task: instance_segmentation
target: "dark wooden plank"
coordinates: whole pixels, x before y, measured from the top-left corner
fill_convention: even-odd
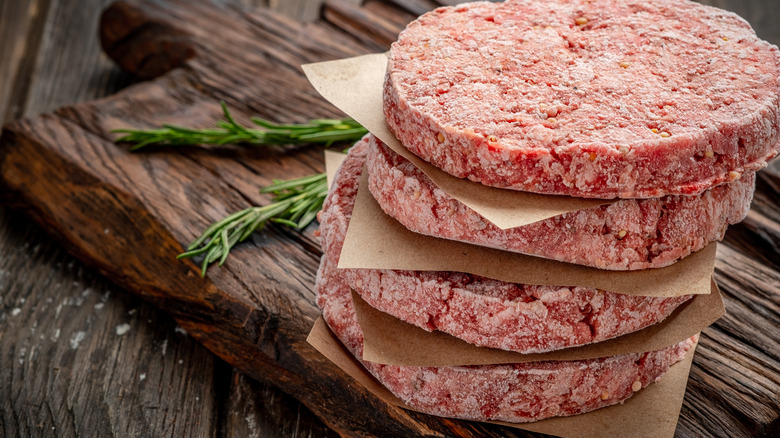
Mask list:
[[[297,400],[266,383],[252,379],[241,373],[235,371],[231,374],[227,402],[224,407],[225,413],[224,436],[231,437],[313,437],[334,438],[339,436],[320,422],[302,405]],[[289,421],[293,419],[298,421]]]
[[[363,8],[355,8],[344,0],[327,0],[324,5],[323,18],[364,43],[369,51],[375,52],[387,50],[389,46],[396,38],[402,27],[384,17],[369,13]]]
[[[123,44],[144,43],[112,54],[118,59],[155,59],[145,65],[164,71],[176,62],[164,51],[176,44],[194,49],[194,56],[183,62],[183,69],[152,83],[138,85],[117,97],[61,110],[56,114],[17,123],[9,128],[3,143],[15,148],[4,153],[1,173],[32,210],[44,215],[44,224],[79,256],[131,290],[169,310],[196,338],[258,379],[272,379],[343,433],[487,435],[513,435],[502,428],[432,418],[384,407],[311,351],[301,340],[316,313],[310,293],[319,250],[311,227],[302,234],[273,227],[236,253],[225,268],[211,273],[205,282],[197,278],[195,265],[174,263],[169,258],[205,224],[231,210],[267,200],[256,193],[256,187],[275,177],[321,170],[318,152],[311,148],[218,152],[204,147],[182,157],[163,151],[143,156],[131,156],[110,144],[108,130],[119,122],[148,127],[163,121],[208,125],[219,112],[214,100],[226,98],[242,118],[254,113],[279,120],[296,120],[336,113],[305,87],[296,64],[300,62],[341,56],[384,47],[399,24],[397,19],[377,19],[377,12],[393,8],[369,6],[360,13],[338,4],[328,25],[299,26],[261,13],[246,16],[232,9],[222,11],[228,18],[213,15],[209,7],[167,9],[164,2],[139,9],[141,22],[170,27],[163,40],[126,33]],[[724,284],[730,316],[705,332],[694,367],[678,431],[679,436],[770,435],[777,431],[778,356],[777,335],[777,286],[776,247],[761,242],[776,242],[776,180],[765,178],[757,196],[760,204],[736,237],[732,231],[719,256],[718,278]],[[141,247],[153,253],[118,254],[98,245],[105,240],[96,224],[121,224],[108,230],[125,246]],[[213,26],[228,25],[237,33],[235,50],[219,51],[206,39]],[[250,42],[246,35],[267,45],[250,52],[239,49]],[[28,173],[51,172],[49,182],[30,181]],[[251,71],[273,71],[286,79],[251,76]],[[236,71],[229,62],[246,52],[251,54]],[[362,406],[363,411],[345,410],[344,404]],[[78,153],[54,142],[78,145]],[[33,166],[21,159],[21,150],[30,155]],[[349,32],[350,36],[332,33],[334,26]],[[149,264],[167,272],[147,272]],[[222,37],[232,41],[232,32],[221,32]],[[368,23],[379,30],[360,28]]]
[[[388,2],[400,8],[405,11],[414,16],[418,16],[435,8],[441,6],[435,2],[431,0],[389,0]]]
[[[83,100],[90,100],[127,86],[133,77],[123,72],[100,52],[99,43],[94,36],[100,14],[100,10],[111,2],[105,0],[95,3],[93,8],[77,8],[67,1],[57,0],[50,0],[46,14],[47,20],[43,29],[44,36],[41,41],[35,61],[30,70],[23,71],[23,76],[29,76],[30,84],[26,94],[19,97],[19,106],[27,114],[35,114],[53,110],[64,105]],[[66,36],[75,39],[69,51],[58,56],[64,48],[63,40]]]
[[[147,83],[134,86],[120,97],[59,111],[59,116],[47,116],[20,122],[4,133],[4,142],[25,148],[25,159],[4,147],[3,166],[8,183],[28,199],[71,199],[65,202],[32,202],[31,209],[56,220],[45,224],[75,253],[125,286],[172,312],[190,334],[203,340],[211,339],[208,346],[223,357],[228,357],[252,375],[273,380],[345,431],[373,430],[405,435],[431,430],[402,410],[384,405],[362,390],[367,411],[356,417],[349,406],[362,396],[346,390],[354,384],[305,343],[305,335],[317,313],[310,288],[318,258],[312,236],[273,228],[257,237],[258,249],[273,248],[259,258],[240,256],[249,246],[232,258],[225,269],[215,270],[206,282],[201,280],[193,263],[178,263],[172,256],[206,224],[235,208],[257,201],[256,187],[272,177],[289,176],[289,169],[304,166],[297,171],[311,172],[315,155],[320,170],[319,152],[307,149],[291,153],[279,148],[236,153],[228,163],[206,150],[184,156],[168,153],[133,155],[107,141],[116,122],[151,126],[165,120],[191,124],[211,122],[217,114],[216,100],[226,98],[238,115],[254,114],[299,119],[335,112],[318,98],[300,75],[297,64],[308,59],[321,59],[337,49],[340,57],[356,46],[349,38],[310,42],[317,29],[305,29],[278,17],[246,16],[233,9],[224,9],[224,17],[205,6],[188,3],[186,8],[174,4],[164,11],[154,4],[146,5],[153,17],[169,18],[192,27],[192,34],[208,42],[216,25],[232,47],[195,46],[204,57],[193,61],[191,68],[164,78],[167,84]],[[112,255],[105,243],[106,229],[120,246],[131,245],[146,250]],[[32,185],[20,182],[29,174],[48,175],[48,179]],[[285,74],[259,78],[251,72],[274,69]],[[249,65],[226,67],[230,60],[242,59]],[[284,95],[266,93],[288,88],[299,93]],[[181,197],[172,206],[164,196]],[[249,175],[254,169],[263,169],[263,175]],[[233,175],[229,183],[214,179]],[[195,181],[183,188],[177,181]],[[158,187],[167,187],[162,195],[155,194]],[[225,35],[224,29],[234,29],[231,38]],[[313,378],[331,372],[330,379]],[[231,290],[236,294],[228,297],[223,290]],[[52,151],[58,158],[46,157]]]
[[[219,360],[180,330],[169,316],[136,297],[127,294],[65,252],[23,214],[0,208],[0,383],[0,436],[144,436],[210,436],[217,430],[214,365]],[[3,2],[0,27],[4,33],[0,46],[15,48],[16,54],[2,51],[3,81],[7,95],[0,101],[9,103],[5,119],[55,108],[65,103],[113,93],[130,79],[100,53],[95,42],[96,23],[105,1],[33,1],[29,2]],[[10,14],[8,7],[22,9],[23,15]],[[57,87],[59,78],[68,79]]]
[[[780,2],[769,0],[765,1],[755,0],[748,1],[730,0],[695,0],[701,3],[722,8],[736,13],[749,22],[756,31],[757,35],[775,45],[780,45],[780,27],[777,26],[777,18],[780,13]]]
[[[3,295],[0,318],[0,404],[0,436],[86,436],[96,433],[106,436],[166,435],[171,436],[209,436],[216,428],[215,383],[212,379],[216,359],[205,349],[183,333],[169,316],[141,300],[122,291],[75,260],[40,231],[28,226],[29,219],[18,217],[4,217],[0,241],[0,287]],[[17,250],[22,257],[13,256]]]
[[[168,315],[144,301],[120,289],[63,250],[22,213],[0,206],[0,393],[0,436],[216,436],[229,425],[228,404],[260,419],[254,431],[263,436],[281,431],[300,431],[286,436],[306,436],[325,427],[312,413],[274,387],[262,386],[256,403],[244,405],[227,400],[230,377],[234,370],[184,333]],[[130,81],[130,75],[123,73],[101,53],[97,43],[97,22],[106,0],[40,0],[27,2],[0,2],[0,120],[6,108],[5,120],[56,108],[60,105],[114,93]],[[281,407],[292,410],[270,422],[268,412],[280,412]],[[255,390],[257,385],[243,385],[244,392]]]
[[[42,38],[43,30],[49,8],[49,0],[32,0],[28,2],[0,2],[0,58],[3,62],[0,65],[0,95],[0,120],[4,123],[19,117],[23,114],[22,109],[22,100],[29,90],[31,75],[28,74],[37,60],[38,47]]]
[[[370,0],[363,3],[361,10],[369,16],[376,17],[380,17],[388,22],[391,30],[392,39],[390,43],[397,38],[397,34],[410,22],[416,18],[420,14],[411,12],[407,8],[412,7],[413,3],[419,5],[417,10],[427,10],[434,5],[426,3],[421,4],[416,1],[403,4],[399,4],[383,0]]]

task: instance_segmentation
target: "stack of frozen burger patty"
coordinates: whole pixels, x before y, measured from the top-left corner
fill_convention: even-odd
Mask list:
[[[438,9],[409,24],[390,51],[384,94],[384,107],[388,125],[405,148],[448,173],[490,186],[553,195],[620,200],[605,205],[562,215],[503,231],[437,187],[426,175],[371,134],[356,144],[338,172],[320,217],[324,253],[317,280],[318,303],[329,326],[358,360],[362,358],[363,337],[352,303],[351,289],[373,307],[426,330],[443,331],[472,344],[526,353],[550,351],[607,340],[660,322],[691,297],[638,297],[594,288],[509,283],[464,273],[337,268],[362,172],[368,172],[368,189],[384,211],[412,232],[612,271],[666,267],[722,238],[728,225],[744,219],[752,197],[756,171],[778,152],[780,118],[778,83],[780,64],[777,48],[758,40],[748,25],[733,14],[681,0],[658,1],[651,4],[617,1],[577,1],[547,0],[468,4]],[[375,377],[411,407],[428,413],[470,419],[521,422],[586,412],[623,401],[655,380],[684,356],[696,340],[689,339],[657,351],[584,360],[469,366],[411,367],[362,362]]]

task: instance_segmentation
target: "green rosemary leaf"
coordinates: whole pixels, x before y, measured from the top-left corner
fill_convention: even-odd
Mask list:
[[[221,266],[225,261],[228,255],[231,248],[227,228],[223,228],[221,232],[222,246],[222,254],[220,258],[219,265]]]
[[[299,224],[290,220],[282,218],[274,218],[270,220],[272,221],[272,222],[288,226],[294,228],[299,228]]]
[[[231,124],[241,130],[245,130],[242,128],[236,123],[228,109],[226,103],[223,101],[221,101],[220,104],[222,108],[225,119]]]
[[[299,139],[304,142],[331,142],[352,139],[356,137],[361,138],[366,132],[364,128],[345,128],[337,130],[324,131],[313,133],[309,133],[299,136]]]
[[[251,118],[252,123],[264,129],[251,129],[238,123],[228,109],[225,103],[221,102],[224,118],[216,123],[216,128],[200,129],[190,128],[174,125],[163,125],[161,129],[140,130],[130,129],[118,129],[111,131],[122,135],[116,139],[116,142],[132,143],[130,150],[135,151],[151,145],[177,146],[203,144],[220,145],[237,143],[254,144],[273,144],[277,145],[307,143],[331,144],[337,141],[356,141],[368,132],[352,119],[317,119],[301,124],[280,124],[257,118]]]
[[[194,241],[188,246],[188,250],[191,251],[201,246],[218,230],[232,223],[239,223],[242,217],[252,213],[253,208],[250,207],[244,210],[230,214],[230,215],[214,223],[210,226]]]
[[[201,265],[201,274],[205,275],[207,268],[212,262],[219,260],[220,265],[225,262],[231,249],[238,243],[243,241],[256,231],[264,227],[266,223],[272,222],[300,229],[304,228],[314,220],[324,201],[327,191],[327,184],[324,173],[286,181],[278,181],[260,190],[264,193],[273,193],[272,203],[261,207],[251,207],[232,214],[212,224],[188,247],[188,251],[180,254],[178,258],[191,258],[206,254]]]
[[[304,186],[308,186],[314,183],[318,183],[325,179],[325,174],[316,174],[309,176],[283,181],[275,180],[272,184],[265,187],[260,190],[261,193],[275,193],[297,187]]]
[[[313,221],[322,207],[328,190],[325,173],[284,181],[276,181],[261,189],[260,193],[273,194],[271,203],[264,206],[254,206],[231,214],[213,223],[194,240],[183,253],[177,255],[178,259],[201,257],[201,276],[205,275],[210,264],[216,262],[220,265],[225,263],[233,247],[264,227],[269,221],[302,230]],[[221,102],[224,119],[216,122],[214,128],[197,129],[165,124],[159,129],[144,130],[126,129],[117,129],[111,132],[122,134],[115,141],[131,143],[131,152],[153,145],[181,146],[200,144],[222,145],[235,143],[281,145],[285,144],[314,143],[329,145],[339,141],[355,142],[368,132],[352,118],[336,119],[314,119],[302,124],[281,124],[254,117],[250,121],[260,129],[252,129],[239,124],[229,111],[225,103]]]

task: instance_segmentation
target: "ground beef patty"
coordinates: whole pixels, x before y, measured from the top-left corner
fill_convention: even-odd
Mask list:
[[[620,0],[524,0],[495,4],[483,2],[437,9],[411,23],[391,48],[384,92],[384,107],[389,127],[409,150],[449,173],[488,185],[541,193],[601,198],[645,198],[676,194],[694,194],[762,167],[780,148],[780,56],[776,47],[758,39],[747,23],[734,14],[686,0],[630,1]]]
[[[668,298],[641,297],[601,291],[592,288],[527,285],[505,282],[457,272],[429,272],[398,270],[341,269],[339,274],[367,303],[380,310],[424,329],[442,331],[476,345],[522,352],[542,352],[600,341],[631,332],[661,321],[691,296]],[[319,218],[323,249],[327,257],[338,260],[352,212],[369,139],[365,137],[352,148],[337,174]]]
[[[748,212],[755,185],[755,172],[746,173],[739,180],[713,188],[699,195],[687,196],[676,195],[642,200],[621,200],[608,205],[570,213],[513,229],[501,230],[464,205],[442,191],[417,167],[372,136],[367,157],[370,190],[382,209],[409,229],[418,233],[604,269],[633,270],[667,266],[714,241],[722,239],[728,225],[741,221]]]
[[[562,362],[536,362],[516,364],[470,366],[434,367],[391,366],[362,361],[363,334],[358,324],[350,294],[349,287],[336,269],[337,259],[326,253],[322,259],[316,282],[317,300],[325,320],[335,334],[364,367],[394,394],[414,409],[430,414],[476,420],[497,420],[513,422],[527,422],[555,416],[574,415],[621,402],[660,377],[673,364],[681,360],[694,342],[693,338],[659,351],[589,360]]]

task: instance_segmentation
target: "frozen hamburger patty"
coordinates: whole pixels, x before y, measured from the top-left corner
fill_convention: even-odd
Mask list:
[[[483,2],[437,9],[409,24],[391,48],[384,91],[384,107],[389,126],[405,147],[448,173],[489,185],[533,192],[600,198],[640,198],[699,193],[717,184],[735,180],[744,172],[758,170],[778,152],[780,117],[780,56],[777,48],[757,38],[748,24],[733,13],[683,0],[634,1],[530,0],[495,4]]]
[[[662,320],[690,297],[660,298],[631,296],[582,287],[565,287],[516,284],[455,272],[434,272],[364,269],[340,269],[340,275],[371,306],[424,329],[442,331],[476,345],[522,352],[542,352],[604,340],[637,330]],[[338,259],[351,217],[368,143],[368,135],[354,146],[339,170],[320,214],[320,230],[324,254],[334,260]]]
[[[728,225],[741,221],[748,212],[755,185],[755,172],[746,173],[737,181],[721,185],[695,196],[669,195],[663,198],[621,200],[609,205],[570,213],[513,229],[501,230],[464,205],[442,191],[417,167],[372,136],[367,157],[370,190],[382,209],[412,231],[428,235],[604,269],[619,270],[634,270],[667,266],[714,241],[722,239]]]
[[[663,375],[671,365],[681,360],[692,345],[693,338],[659,351],[579,361],[470,366],[432,367],[393,366],[362,361],[363,334],[358,324],[348,286],[335,268],[338,261],[329,254],[324,254],[316,279],[317,299],[325,320],[334,333],[362,365],[394,394],[415,410],[435,415],[478,420],[497,420],[513,422],[527,422],[555,416],[564,416],[582,413],[621,402]]]

